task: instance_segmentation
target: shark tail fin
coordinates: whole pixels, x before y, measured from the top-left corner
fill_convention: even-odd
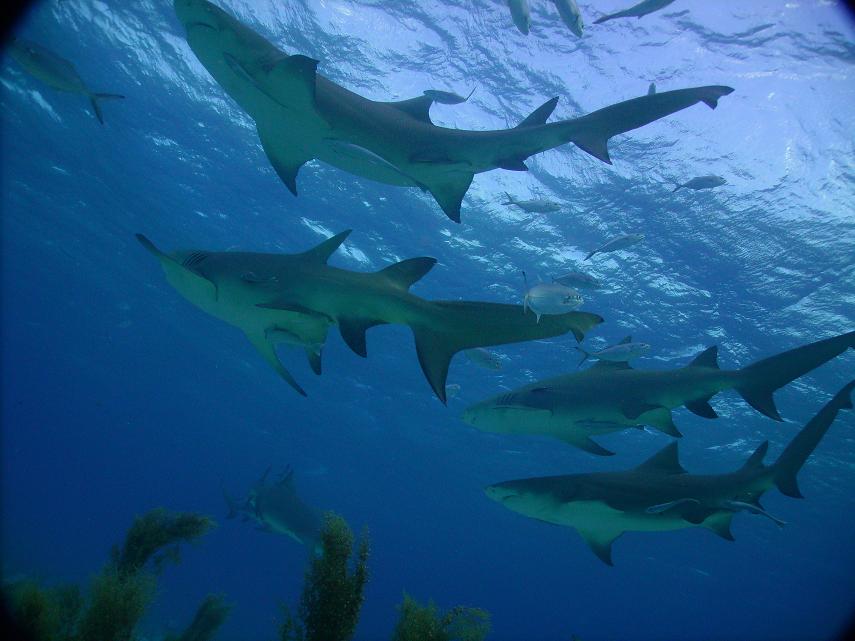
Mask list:
[[[855,379],[846,385],[817,413],[793,439],[785,449],[774,465],[775,471],[775,482],[779,490],[785,495],[796,498],[802,498],[797,482],[797,475],[800,469],[819,443],[835,419],[840,410],[853,408],[852,393],[855,388]]]
[[[503,304],[457,301],[433,301],[431,305],[432,311],[426,322],[409,323],[414,335],[419,362],[424,373],[435,393],[442,402],[446,403],[446,380],[451,359],[458,351],[552,337],[571,332],[581,341],[587,331],[604,320],[599,315],[583,312],[570,312],[559,315],[542,316],[539,323],[530,315],[522,314],[520,306]]]
[[[772,394],[779,388],[813,370],[848,349],[855,349],[855,330],[832,338],[815,342],[759,361],[738,371],[739,380],[736,388],[746,402],[763,414],[777,421],[782,420],[775,405]]]
[[[703,102],[712,108],[716,106],[719,98],[732,93],[733,89],[725,86],[705,86],[664,92],[644,96],[612,105],[578,118],[562,122],[562,137],[568,142],[572,142],[591,155],[611,165],[607,144],[609,139],[613,136],[633,130],[698,103]]]
[[[105,93],[94,93],[90,95],[90,101],[95,115],[99,122],[103,125],[104,123],[103,115],[99,103],[100,100],[115,99],[125,99],[124,95]]]

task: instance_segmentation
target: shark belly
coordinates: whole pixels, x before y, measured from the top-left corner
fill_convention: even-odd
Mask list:
[[[605,538],[613,538],[616,534],[627,531],[650,532],[672,531],[696,526],[679,517],[663,514],[650,514],[624,511],[616,509],[601,501],[577,501],[560,506],[551,522],[561,525],[569,526],[584,532],[598,534]]]

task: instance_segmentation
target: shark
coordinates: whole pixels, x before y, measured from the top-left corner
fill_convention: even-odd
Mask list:
[[[118,94],[92,92],[79,75],[72,63],[43,46],[28,40],[16,38],[12,40],[8,47],[9,55],[25,70],[30,74],[55,90],[82,95],[88,98],[97,120],[103,125],[104,121],[100,101],[112,99],[124,99],[125,96]]]
[[[413,295],[408,289],[430,271],[437,260],[429,257],[410,258],[373,273],[354,272],[327,265],[328,260],[350,234],[349,229],[327,239],[310,250],[295,254],[279,254],[193,250],[165,253],[140,233],[136,238],[159,261],[169,283],[190,302],[211,315],[241,329],[260,354],[289,385],[304,397],[306,392],[282,364],[274,350],[281,342],[304,349],[314,373],[321,374],[321,352],[330,327],[337,326],[346,344],[359,356],[367,357],[366,330],[381,324],[402,324],[410,327],[414,335],[417,355],[424,374],[438,398],[445,404],[447,374],[451,359],[459,350],[548,338],[571,333],[581,342],[586,332],[603,321],[602,316],[582,311],[542,317],[539,323],[519,305],[463,301],[430,301]]]
[[[784,522],[766,512],[759,500],[765,492],[775,487],[786,496],[802,499],[796,476],[842,409],[852,409],[853,380],[841,389],[794,437],[773,464],[767,466],[763,461],[768,449],[768,441],[762,443],[739,469],[729,473],[710,475],[690,474],[680,465],[677,442],[672,442],[637,467],[623,471],[576,474],[514,480],[491,485],[485,489],[487,495],[507,508],[530,518],[573,528],[579,533],[599,559],[612,566],[612,543],[625,532],[661,532],[701,527],[710,530],[728,541],[734,540],[730,527],[735,514],[741,512],[764,516],[782,527]]]
[[[761,360],[738,370],[723,370],[719,368],[716,345],[707,349],[684,367],[671,370],[641,370],[632,368],[627,362],[602,361],[582,371],[532,383],[510,392],[500,394],[469,407],[464,412],[462,420],[480,430],[499,433],[549,435],[596,455],[609,455],[613,453],[592,440],[592,436],[633,428],[652,427],[674,437],[682,436],[673,421],[672,410],[681,406],[703,418],[718,418],[709,400],[724,390],[735,389],[749,405],[773,420],[783,421],[774,403],[773,392],[847,350],[855,347],[855,330],[790,350]]]
[[[321,520],[318,510],[304,503],[297,494],[293,478],[293,470],[289,467],[276,481],[268,483],[269,467],[253,486],[245,499],[240,502],[233,499],[228,493],[224,492],[229,511],[226,518],[234,518],[239,515],[245,520],[255,522],[260,530],[287,536],[304,545],[317,556],[321,554],[320,540]]]
[[[597,19],[593,24],[601,24],[607,21],[620,18],[631,17],[641,18],[649,14],[665,8],[674,2],[674,0],[641,0],[643,1],[627,9],[614,13],[605,15]]]
[[[731,87],[715,85],[670,91],[628,100],[573,119],[547,123],[558,102],[557,96],[547,101],[512,129],[478,131],[440,127],[430,120],[430,108],[436,97],[429,94],[392,102],[369,100],[333,82],[317,72],[318,61],[300,54],[289,55],[215,5],[205,0],[174,0],[175,13],[184,27],[188,44],[205,69],[254,121],[263,150],[280,179],[296,197],[298,172],[306,162],[316,159],[361,177],[392,185],[415,187],[430,193],[448,218],[460,223],[461,203],[476,174],[498,169],[527,171],[526,158],[571,142],[602,161],[611,164],[607,143],[610,138],[645,125],[701,102],[715,109],[720,98],[733,92]]]

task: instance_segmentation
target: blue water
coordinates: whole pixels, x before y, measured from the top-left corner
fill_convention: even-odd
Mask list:
[[[705,346],[717,344],[725,368],[852,329],[855,312],[855,29],[841,2],[753,0],[719,3],[679,0],[658,15],[592,26],[594,18],[629,1],[578,2],[589,27],[575,39],[546,0],[532,0],[533,30],[527,38],[514,29],[506,4],[497,0],[386,1],[308,0],[224,0],[220,5],[286,50],[321,59],[320,72],[365,96],[383,100],[413,97],[430,87],[476,94],[463,106],[434,105],[435,123],[474,130],[512,126],[553,94],[562,97],[553,119],[573,117],[646,92],[722,83],[737,89],[712,112],[701,104],[611,141],[611,167],[568,145],[530,159],[528,173],[496,171],[476,176],[457,226],[425,194],[362,180],[314,161],[299,173],[300,198],[292,197],[272,172],[249,119],[196,61],[168,2],[71,0],[38,4],[16,31],[70,59],[93,90],[126,94],[127,100],[104,104],[105,126],[99,126],[82,97],[51,91],[7,58],[2,63],[2,531],[3,574],[87,584],[136,515],[157,506],[211,513],[221,524],[160,577],[158,599],[139,632],[149,640],[186,625],[204,594],[221,591],[234,606],[219,639],[274,639],[282,602],[297,603],[306,557],[303,546],[226,519],[221,487],[241,493],[268,467],[294,466],[299,492],[313,505],[342,513],[355,530],[371,530],[371,576],[356,639],[389,639],[403,591],[446,607],[466,603],[492,612],[492,640],[603,639],[830,639],[851,613],[855,583],[855,420],[844,412],[801,472],[802,502],[769,491],[763,502],[787,527],[748,514],[734,517],[735,544],[698,529],[662,534],[625,533],[613,546],[614,568],[602,564],[574,531],[523,518],[484,497],[483,486],[510,478],[630,468],[669,442],[665,435],[631,431],[598,439],[618,455],[602,460],[553,440],[478,433],[459,419],[463,407],[499,391],[576,368],[572,336],[502,348],[503,371],[489,372],[457,356],[448,379],[463,389],[445,408],[434,398],[419,369],[409,329],[387,326],[368,332],[369,359],[359,359],[331,331],[321,378],[311,374],[301,353],[280,353],[310,395],[300,399],[272,372],[238,331],[204,314],[179,297],[132,235],[142,231],[162,247],[297,252],[346,227],[356,230],[330,262],[351,270],[375,270],[403,257],[434,256],[440,263],[412,290],[422,297],[520,302],[521,269],[545,279],[575,265],[589,250],[619,233],[643,232],[647,240],[632,251],[596,257],[589,268],[608,288],[587,294],[584,309],[606,317],[588,341],[599,347],[629,334],[654,346],[639,367],[680,367]],[[732,392],[714,398],[717,422],[677,410],[681,461],[692,473],[734,470],[766,438],[772,460],[806,420],[855,373],[855,357],[849,352],[777,393],[783,425],[757,414]],[[564,202],[561,213],[528,215],[502,206],[503,192]],[[713,191],[671,193],[674,184],[705,173],[725,176],[729,184]]]

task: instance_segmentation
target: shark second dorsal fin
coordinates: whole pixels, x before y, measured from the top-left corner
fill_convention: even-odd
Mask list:
[[[402,101],[386,102],[386,104],[399,110],[407,114],[415,119],[428,124],[433,124],[430,118],[429,111],[434,99],[429,96],[424,95],[418,97]]]
[[[718,349],[717,346],[711,346],[702,352],[692,360],[689,366],[713,368],[714,369],[720,369],[717,360],[717,353]]]
[[[629,335],[625,337],[618,343],[618,345],[627,344],[631,343],[632,341],[632,337],[633,336]]]
[[[660,450],[640,465],[636,467],[636,471],[641,471],[651,473],[674,474],[684,474],[688,472],[683,468],[679,462],[677,442],[673,442]]]
[[[304,259],[308,261],[316,262],[325,264],[329,258],[339,247],[349,235],[352,230],[346,230],[329,238],[313,248],[301,254]]]
[[[516,126],[516,128],[522,128],[541,125],[545,124],[547,120],[553,112],[558,102],[559,98],[557,97],[553,97],[535,110],[527,117]]]
[[[769,443],[765,440],[752,454],[742,467],[741,470],[751,470],[763,467],[763,460],[767,452]]]
[[[404,260],[382,269],[378,274],[384,277],[397,287],[408,289],[416,282],[426,275],[437,262],[435,258],[427,257],[421,257]]]

